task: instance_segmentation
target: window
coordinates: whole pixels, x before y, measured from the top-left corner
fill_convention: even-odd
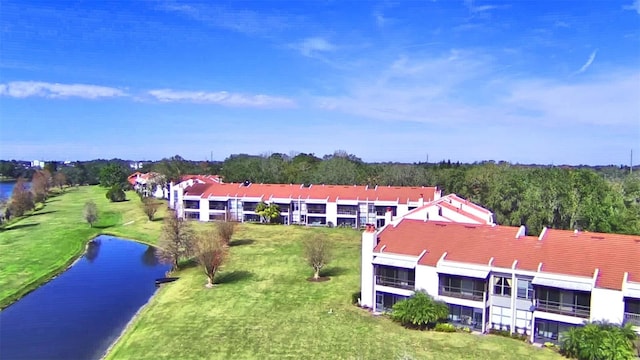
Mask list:
[[[494,293],[495,295],[506,296],[510,296],[511,294],[511,290],[512,282],[511,278],[495,276],[494,279]]]
[[[510,330],[511,322],[512,311],[510,308],[504,307],[492,306],[492,313],[491,320],[493,329],[506,330]]]
[[[521,299],[527,299],[531,300],[533,296],[533,285],[531,284],[531,280],[519,279],[517,279],[517,297]]]
[[[516,310],[516,317],[515,332],[521,334],[525,334],[529,335],[530,331],[532,317],[532,313],[528,311],[522,310]]]

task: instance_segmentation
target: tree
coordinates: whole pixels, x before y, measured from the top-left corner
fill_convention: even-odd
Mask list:
[[[63,172],[59,171],[55,173],[53,180],[54,186],[56,186],[60,188],[61,191],[67,182],[67,178],[65,174]]]
[[[620,326],[603,322],[591,322],[582,327],[572,328],[568,331],[561,334],[561,351],[565,356],[582,360],[605,359],[632,359],[635,357],[634,344],[638,337],[630,325]]]
[[[216,229],[212,229],[201,235],[198,236],[194,244],[194,251],[196,260],[206,274],[208,280],[206,287],[210,288],[213,287],[213,281],[216,274],[219,269],[226,260],[228,253],[227,248],[223,240]]]
[[[90,200],[85,203],[83,210],[83,216],[86,221],[90,224],[90,227],[93,227],[93,224],[97,221],[98,217],[98,212],[96,204],[91,200]]]
[[[304,241],[304,256],[309,266],[313,268],[314,272],[313,279],[317,281],[320,277],[320,270],[324,267],[331,261],[332,253],[331,245],[325,234],[316,234]]]
[[[215,229],[224,245],[229,245],[232,237],[235,232],[238,223],[234,221],[222,221],[214,223]]]
[[[126,184],[129,173],[125,168],[118,164],[112,162],[101,168],[99,174],[100,186],[112,188],[110,187],[118,186],[122,187]]]
[[[22,216],[26,212],[33,209],[35,205],[31,191],[28,190],[27,184],[24,178],[20,177],[15,184],[13,188],[9,209],[11,216]]]
[[[46,200],[49,191],[51,179],[51,174],[46,170],[37,170],[33,175],[31,183],[31,190],[33,193],[35,202],[42,202]]]
[[[179,267],[179,261],[183,258],[187,257],[193,253],[193,242],[194,236],[189,223],[185,220],[178,217],[176,211],[170,211],[164,221],[158,245],[160,250],[157,253],[159,260],[164,263],[172,265],[172,270],[177,270]]]
[[[422,291],[417,291],[414,295],[409,298],[396,302],[392,308],[391,317],[394,321],[400,322],[403,326],[421,329],[432,327],[437,323],[447,319],[449,313],[449,309],[446,303],[434,300],[430,295]]]
[[[268,223],[274,223],[280,216],[280,210],[278,205],[274,203],[268,204],[264,202],[260,202],[256,207],[255,212],[263,218],[267,220]]]
[[[155,215],[161,204],[161,203],[157,201],[152,198],[143,198],[142,203],[142,207],[144,212],[147,216],[149,220],[149,221],[153,221]]]
[[[116,184],[117,185],[114,185],[107,191],[106,196],[111,202],[121,202],[126,200],[126,194],[122,188],[121,186]]]

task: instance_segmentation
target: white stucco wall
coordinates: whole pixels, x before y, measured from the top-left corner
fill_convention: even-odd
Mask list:
[[[374,285],[374,268],[372,264],[373,256],[373,252],[376,242],[376,232],[368,232],[366,231],[362,233],[361,264],[361,306],[373,308],[375,303],[375,297],[373,283]]]
[[[435,267],[426,266],[422,265],[417,265],[415,269],[415,286],[416,290],[423,290],[434,297],[438,297],[439,279],[438,274]]]
[[[335,202],[327,202],[326,207],[326,220],[327,224],[331,221],[335,227],[337,224],[337,203]]]
[[[200,201],[199,206],[200,213],[199,211],[199,220],[202,221],[209,221],[209,200],[201,197]]]
[[[624,308],[624,299],[622,291],[597,288],[593,288],[591,295],[591,304],[590,321],[598,321],[605,320],[614,323],[621,324],[623,320]]]

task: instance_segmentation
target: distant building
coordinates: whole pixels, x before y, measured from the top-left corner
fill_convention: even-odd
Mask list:
[[[45,161],[33,160],[30,165],[33,168],[38,168],[43,169],[45,166]]]

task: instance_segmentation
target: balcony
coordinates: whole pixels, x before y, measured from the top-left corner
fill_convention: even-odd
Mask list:
[[[485,297],[485,292],[481,290],[474,290],[467,288],[456,287],[450,286],[439,286],[439,295],[464,299],[476,301],[483,301]]]
[[[409,290],[415,290],[415,280],[407,279],[403,279],[395,277],[391,277],[378,275],[376,278],[376,285],[380,285],[385,286]]]
[[[627,323],[631,324],[635,326],[639,326],[640,328],[640,314],[636,313],[625,312],[624,315],[624,321],[625,325]]]
[[[199,208],[200,202],[196,200],[185,200],[183,204],[184,209],[198,210]]]
[[[537,300],[536,310],[545,312],[584,318],[589,318],[590,314],[590,306],[579,305],[575,304],[565,303],[541,299]]]

